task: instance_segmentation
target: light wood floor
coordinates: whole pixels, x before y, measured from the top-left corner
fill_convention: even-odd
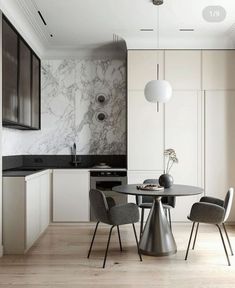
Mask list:
[[[133,232],[130,225],[121,226],[121,233],[124,250],[121,254],[119,250],[117,231],[113,233],[108,257],[105,270],[101,268],[105,248],[108,234],[108,226],[102,226],[98,232],[93,251],[89,260],[86,257],[93,230],[95,224],[78,224],[74,225],[52,225],[27,254],[22,256],[5,256],[0,259],[0,287],[42,288],[47,287],[69,288],[94,287],[149,287],[169,287],[176,288],[191,287],[213,287],[228,288],[235,287],[235,256],[230,257],[232,266],[228,268],[219,234],[216,227],[204,225],[200,228],[195,251],[190,251],[188,262],[184,261],[184,257],[191,226],[186,224],[173,224],[174,233],[178,248],[178,253],[172,256],[159,258],[147,256],[143,256],[143,262],[140,263],[136,250]],[[235,251],[235,227],[229,226],[228,230]]]

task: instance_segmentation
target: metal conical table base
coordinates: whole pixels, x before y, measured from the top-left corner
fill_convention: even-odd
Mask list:
[[[155,256],[165,256],[177,253],[177,247],[168,222],[161,202],[161,197],[156,197],[150,212],[142,235],[140,241],[140,252],[143,254]]]

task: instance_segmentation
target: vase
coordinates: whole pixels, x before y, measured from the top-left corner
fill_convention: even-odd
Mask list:
[[[173,184],[173,177],[169,174],[162,174],[159,178],[159,184],[165,188],[170,188]]]

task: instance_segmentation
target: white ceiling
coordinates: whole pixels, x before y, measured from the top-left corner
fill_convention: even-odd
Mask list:
[[[118,39],[124,39],[129,49],[172,48],[234,48],[233,39],[235,39],[235,1],[231,0],[164,0],[164,4],[159,7],[153,5],[151,0],[37,0],[5,0],[5,5],[14,1],[18,6],[34,30],[36,35],[47,51],[68,51],[92,49],[97,49],[101,47],[109,47],[113,42],[113,34],[118,35]],[[202,10],[208,5],[220,5],[224,7],[227,13],[226,19],[220,23],[210,23],[205,21],[202,16]],[[40,10],[48,26],[44,26],[36,10]],[[179,28],[194,28],[195,32],[180,32]],[[140,32],[140,28],[153,28],[155,32]],[[159,32],[160,39],[159,44],[157,40],[157,32]],[[158,20],[158,10],[160,15]],[[53,33],[53,37],[49,36]]]

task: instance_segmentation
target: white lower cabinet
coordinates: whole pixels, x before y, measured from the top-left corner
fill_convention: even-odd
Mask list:
[[[51,220],[51,184],[52,180],[51,173],[49,174],[47,174],[43,177],[41,177],[40,188],[41,186],[40,201],[40,230],[43,231],[47,228]]]
[[[26,182],[26,228],[27,226],[26,233],[26,246],[27,248],[31,247],[38,237],[39,236],[41,227],[40,222],[40,177],[37,177]]]
[[[69,222],[90,221],[89,188],[90,190],[90,175],[88,170],[63,169],[53,170],[53,222]]]
[[[26,252],[46,229],[50,222],[50,208],[51,186],[50,180],[51,176],[51,172],[49,170],[37,173],[36,173],[26,177],[3,177],[3,236],[4,254],[22,254]]]

